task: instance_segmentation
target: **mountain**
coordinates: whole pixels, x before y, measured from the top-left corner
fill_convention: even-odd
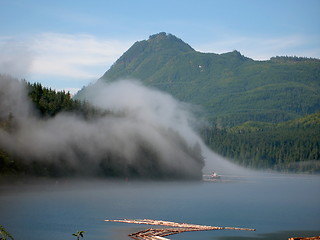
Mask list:
[[[179,100],[195,104],[204,109],[205,117],[222,126],[234,126],[247,121],[282,122],[314,113],[320,109],[320,59],[315,59],[292,57],[275,57],[265,61],[256,61],[243,55],[237,51],[220,54],[199,52],[172,34],[160,33],[150,36],[148,40],[138,41],[119,58],[99,80],[107,82],[114,81],[118,79],[137,79],[146,85],[169,93]],[[86,91],[84,87],[76,96],[83,99]]]
[[[132,47],[121,56],[112,67],[102,78],[107,79],[114,80],[119,78],[128,77],[133,77],[138,78],[142,80],[146,80],[156,73],[159,69],[164,67],[173,58],[181,54],[190,52],[194,52],[195,50],[181,40],[171,34],[167,35],[166,33],[160,33],[155,35],[150,36],[149,40],[145,41],[136,42]]]
[[[216,152],[227,158],[244,166],[255,168],[268,168],[284,171],[307,172],[320,172],[320,131],[319,126],[320,98],[320,60],[309,58],[277,56],[265,61],[256,61],[243,55],[237,51],[220,54],[198,52],[180,39],[170,34],[160,33],[151,36],[146,40],[136,42],[128,51],[124,53],[97,82],[110,82],[122,79],[137,79],[147,86],[161,90],[170,94],[179,100],[193,104],[201,109],[202,117],[206,118],[210,124],[201,130],[201,135],[205,142]],[[91,85],[80,90],[76,97],[80,99],[85,99]]]

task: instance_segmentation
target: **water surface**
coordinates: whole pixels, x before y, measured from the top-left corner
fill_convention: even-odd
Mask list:
[[[62,180],[54,182],[39,183],[35,185],[2,186],[0,194],[1,224],[18,240],[43,240],[70,239],[74,238],[71,234],[79,230],[86,230],[84,239],[100,240],[104,239],[119,240],[129,240],[128,234],[151,226],[104,222],[103,219],[146,218],[218,226],[256,228],[257,232],[249,232],[226,230],[216,231],[184,233],[171,236],[170,239],[194,239],[201,240],[234,239],[234,235],[242,239],[276,239],[274,233],[278,232],[282,234],[298,234],[298,231],[317,231],[320,236],[320,176],[265,174],[257,174],[253,176],[243,176],[229,182],[137,182],[83,181],[79,182]]]

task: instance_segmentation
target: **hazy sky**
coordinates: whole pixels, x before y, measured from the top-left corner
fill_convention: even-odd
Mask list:
[[[136,41],[148,39],[149,35],[161,32],[166,32],[177,36],[189,44],[198,51],[220,53],[238,50],[245,56],[258,60],[264,60],[277,55],[291,55],[320,58],[320,0],[180,0],[163,0],[159,1],[141,0],[57,0],[53,1],[37,0],[0,0],[0,72],[8,73],[20,78],[24,78],[32,82],[37,81],[48,87],[74,91],[97,79]]]

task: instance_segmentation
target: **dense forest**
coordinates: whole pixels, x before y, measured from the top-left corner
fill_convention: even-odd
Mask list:
[[[320,112],[298,119],[275,124],[262,122],[247,122],[238,126],[227,128],[220,128],[217,126],[203,130],[202,135],[208,145],[214,150],[224,156],[240,164],[251,168],[298,172],[320,173]]]
[[[30,100],[31,100],[34,105],[36,110],[40,117],[44,118],[49,117],[53,117],[57,114],[61,112],[68,112],[79,115],[86,119],[95,118],[93,117],[103,116],[111,113],[110,111],[102,110],[92,106],[86,101],[74,100],[69,92],[61,91],[57,91],[42,86],[41,83],[33,83],[25,82]]]

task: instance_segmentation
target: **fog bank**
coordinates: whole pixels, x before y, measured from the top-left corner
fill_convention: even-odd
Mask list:
[[[123,80],[107,84],[99,82],[87,89],[85,97],[94,107],[108,111],[108,113],[89,120],[71,113],[60,113],[54,117],[45,119],[38,117],[28,97],[24,84],[12,78],[2,75],[0,83],[0,124],[0,148],[29,167],[32,174],[55,176],[101,176],[117,178],[179,179],[201,179],[205,158],[208,164],[205,171],[236,171],[235,167],[210,151],[204,144],[199,136],[192,127],[197,121],[190,112],[191,106],[177,101],[168,94],[146,87],[136,81]],[[3,127],[6,122],[10,124],[10,128]]]
[[[188,113],[172,98],[168,95],[146,88],[139,84],[130,82],[122,82],[104,86],[99,86],[90,102],[95,106],[113,112],[88,121],[71,113],[61,113],[52,118],[42,119],[36,117],[29,101],[23,84],[9,77],[1,76],[0,86],[1,92],[1,121],[5,122],[10,120],[11,130],[0,128],[0,145],[2,149],[31,166],[36,162],[45,163],[50,173],[54,172],[54,175],[67,175],[71,173],[78,175],[92,176],[154,178],[200,178],[203,161],[198,141],[201,141],[188,125]]]

